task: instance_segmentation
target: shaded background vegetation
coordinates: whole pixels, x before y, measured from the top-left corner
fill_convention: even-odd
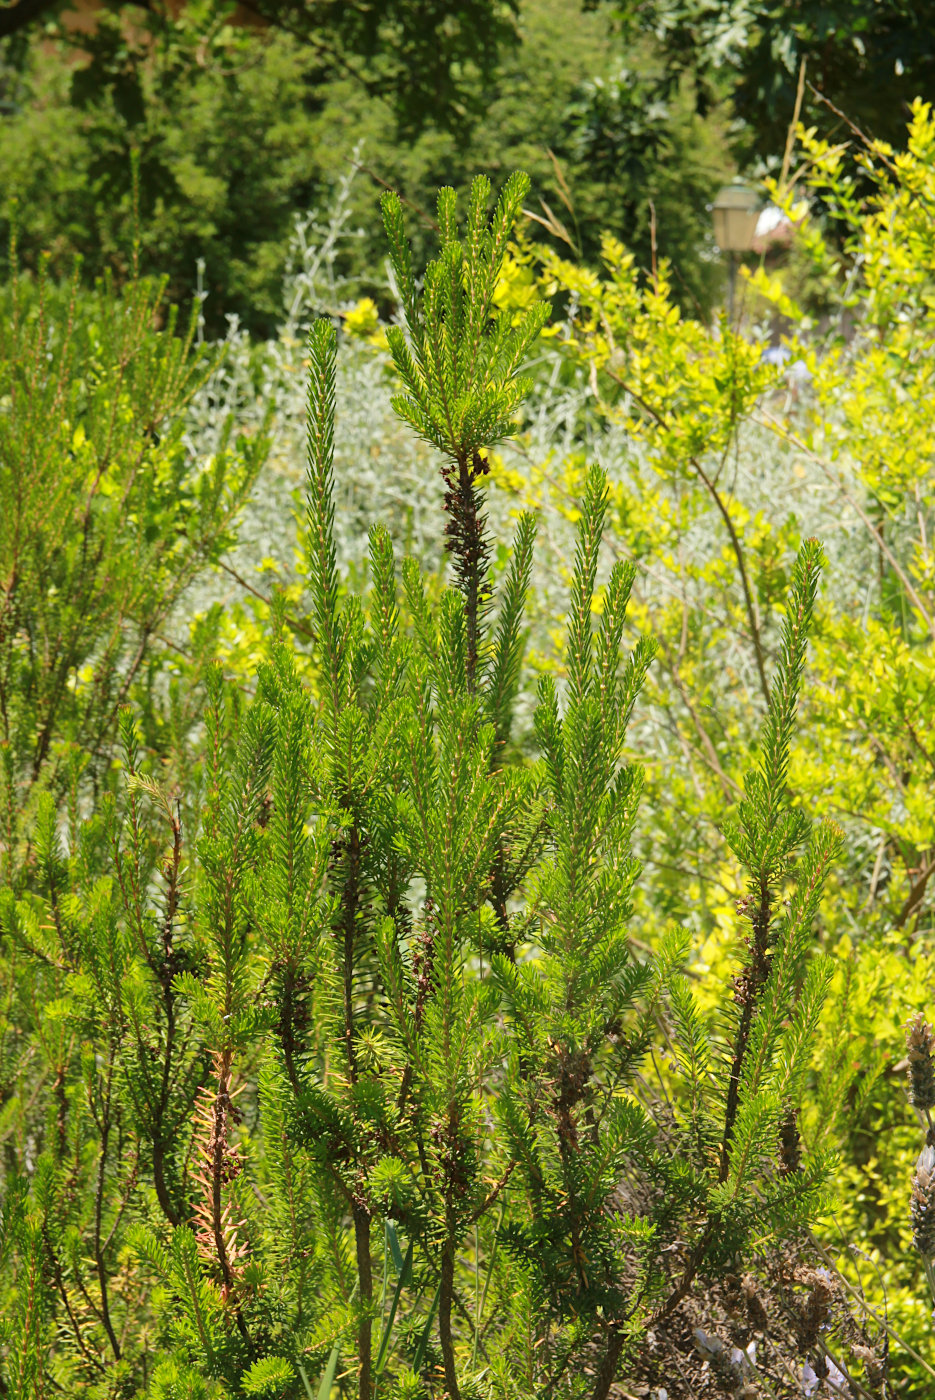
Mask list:
[[[355,187],[354,211],[365,233],[343,256],[363,288],[379,279],[382,251],[372,231],[381,183],[397,187],[415,208],[426,209],[439,183],[463,187],[477,168],[499,174],[521,166],[533,176],[532,208],[593,262],[601,230],[615,233],[648,267],[654,251],[672,260],[680,304],[708,314],[718,289],[707,207],[720,182],[740,167],[756,175],[779,164],[794,107],[801,58],[808,60],[802,117],[826,130],[845,128],[810,85],[876,135],[900,143],[911,98],[932,89],[935,58],[928,5],[839,1],[802,13],[791,0],[660,0],[580,5],[563,0],[381,0],[375,4],[218,3],[82,6],[21,0],[0,11],[0,236],[5,236],[16,199],[23,259],[34,264],[40,248],[50,251],[54,273],[64,275],[79,252],[89,281],[111,262],[126,266],[133,226],[129,171],[132,151],[139,156],[139,222],[143,269],[169,277],[172,297],[184,300],[197,291],[199,258],[204,260],[207,324],[216,332],[233,313],[254,333],[273,329],[295,214],[328,202],[335,182],[355,157],[372,175]]]

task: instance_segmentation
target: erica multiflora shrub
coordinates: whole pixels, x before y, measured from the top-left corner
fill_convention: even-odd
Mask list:
[[[336,332],[320,320],[309,335],[307,531],[314,679],[295,663],[285,611],[277,610],[252,695],[210,670],[197,813],[142,756],[133,714],[122,716],[126,793],[64,829],[48,804],[34,834],[36,877],[0,905],[8,994],[5,1046],[39,1066],[29,1099],[6,1092],[3,1233],[3,1388],[17,1397],[78,1388],[91,1395],[354,1397],[605,1396],[636,1368],[647,1333],[665,1331],[691,1296],[794,1237],[820,1203],[826,1165],[799,1136],[797,1117],[830,966],[811,951],[811,930],[838,836],[790,802],[786,781],[799,684],[819,573],[820,547],[806,541],[797,559],[759,753],[726,832],[749,883],[739,908],[740,965],[714,1016],[701,1012],[685,975],[690,936],[674,928],[650,956],[634,954],[631,891],[641,871],[631,849],[642,783],[626,734],[654,649],[648,637],[624,645],[634,568],[619,563],[596,589],[607,507],[606,480],[592,468],[581,500],[563,668],[539,683],[533,736],[516,733],[516,702],[525,683],[523,619],[536,522],[521,515],[503,571],[495,575],[482,491],[491,447],[510,433],[527,386],[519,371],[548,311],[534,305],[516,323],[493,309],[498,274],[527,182],[515,175],[488,216],[489,184],[476,180],[463,234],[451,190],[439,194],[440,252],[417,289],[396,197],[383,206],[404,321],[388,338],[402,386],[396,410],[438,453],[451,584],[442,590],[373,523],[367,589],[354,591],[335,565],[333,457]]]
[[[164,304],[165,286],[133,275],[119,294],[108,281],[94,293],[50,283],[44,262],[34,282],[19,271],[14,238],[9,273],[0,306],[0,873],[11,887],[20,884],[28,835],[20,823],[45,788],[59,797],[82,778],[98,786],[111,756],[119,712],[135,687],[139,696],[155,684],[154,654],[162,647],[172,611],[187,587],[231,545],[237,516],[265,459],[263,433],[234,437],[228,418],[210,455],[195,453],[186,435],[185,411],[219,357],[194,346],[195,318],[183,329]]]

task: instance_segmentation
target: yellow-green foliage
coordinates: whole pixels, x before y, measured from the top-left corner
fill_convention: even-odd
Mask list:
[[[564,349],[591,388],[591,408],[627,445],[612,486],[620,552],[646,560],[638,622],[660,640],[657,779],[682,788],[682,824],[651,833],[646,856],[654,881],[643,907],[650,930],[669,914],[695,918],[708,931],[701,958],[728,973],[737,953],[727,932],[738,876],[714,829],[738,793],[736,765],[760,709],[790,553],[803,533],[823,535],[832,558],[807,690],[807,714],[791,777],[799,795],[837,813],[848,834],[848,856],[822,940],[839,958],[833,1011],[815,1067],[811,1135],[832,1134],[840,1144],[839,1204],[827,1223],[825,1242],[877,1310],[883,1310],[884,1287],[895,1332],[928,1354],[931,1302],[907,1224],[910,1181],[921,1140],[897,1065],[903,1055],[903,1024],[913,1009],[933,1010],[933,928],[929,879],[935,869],[935,653],[932,442],[935,437],[935,116],[922,102],[915,104],[907,151],[897,154],[881,143],[830,147],[809,131],[798,131],[799,164],[784,188],[770,191],[798,226],[796,259],[786,272],[749,272],[744,299],[761,333],[684,319],[674,303],[668,270],[645,278],[622,246],[607,237],[601,274],[545,253],[540,272],[547,293],[572,298]],[[582,468],[573,458],[499,481],[524,502],[564,504]],[[830,311],[820,323],[796,299],[804,265]],[[924,1393],[933,1376],[893,1341],[894,1365]],[[763,339],[769,327],[785,331],[786,367],[763,362]],[[853,1081],[845,1112],[837,1122],[827,1120],[830,1082]]]

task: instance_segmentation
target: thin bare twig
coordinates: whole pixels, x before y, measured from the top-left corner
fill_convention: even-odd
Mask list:
[[[806,58],[803,54],[800,64],[796,96],[792,120],[788,129],[779,183],[779,188],[781,192],[785,190],[801,109],[804,94],[806,63]]]

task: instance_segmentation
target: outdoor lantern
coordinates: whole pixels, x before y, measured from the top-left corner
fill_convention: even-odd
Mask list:
[[[721,251],[730,253],[747,251],[752,247],[762,201],[758,191],[740,183],[736,182],[721,189],[712,206],[715,240]]]
[[[762,202],[759,192],[737,181],[720,190],[712,206],[715,242],[728,259],[728,319],[733,320],[734,295],[736,276],[736,255],[750,249],[753,244]]]

